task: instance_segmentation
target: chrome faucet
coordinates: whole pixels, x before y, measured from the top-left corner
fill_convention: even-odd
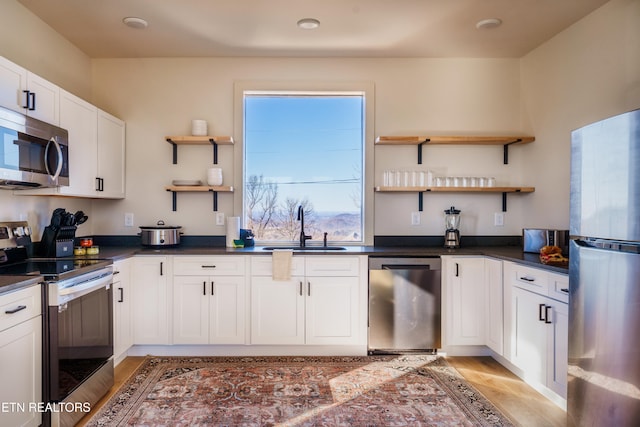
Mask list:
[[[298,213],[297,220],[301,222],[300,241],[300,247],[305,247],[306,245],[306,240],[309,240],[313,237],[305,234],[304,229],[304,210],[301,204],[298,208]]]

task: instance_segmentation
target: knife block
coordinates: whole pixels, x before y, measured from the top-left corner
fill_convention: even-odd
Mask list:
[[[77,228],[77,226],[60,226],[62,227],[46,226],[40,244],[40,255],[47,257],[66,257],[73,256],[74,241]]]

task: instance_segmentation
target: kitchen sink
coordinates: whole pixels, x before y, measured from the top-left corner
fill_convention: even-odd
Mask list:
[[[335,251],[346,250],[346,247],[332,246],[310,246],[306,247],[294,246],[289,247],[279,246],[268,246],[261,249],[269,251],[281,249],[283,250],[306,251]]]

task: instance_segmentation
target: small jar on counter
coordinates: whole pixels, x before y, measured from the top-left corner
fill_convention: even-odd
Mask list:
[[[86,248],[86,254],[89,255],[95,255],[99,254],[99,247],[97,246],[93,246]]]

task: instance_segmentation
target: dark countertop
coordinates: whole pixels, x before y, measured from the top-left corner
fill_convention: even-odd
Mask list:
[[[380,256],[441,256],[446,255],[457,256],[465,256],[476,255],[489,256],[508,261],[518,262],[526,265],[564,274],[568,273],[568,268],[542,264],[537,253],[524,253],[519,246],[483,246],[455,249],[446,249],[438,247],[390,247],[368,246],[346,246],[346,250],[318,250],[294,251],[294,255],[357,255]],[[216,247],[181,246],[162,248],[154,248],[135,246],[120,247],[116,246],[101,246],[99,255],[86,257],[101,258],[110,258],[115,261],[135,255],[264,255],[270,255],[273,251],[265,250],[260,247],[236,248]]]
[[[16,290],[27,287],[37,285],[45,279],[41,276],[25,276],[27,275],[19,276],[4,276],[0,275],[0,295]]]

